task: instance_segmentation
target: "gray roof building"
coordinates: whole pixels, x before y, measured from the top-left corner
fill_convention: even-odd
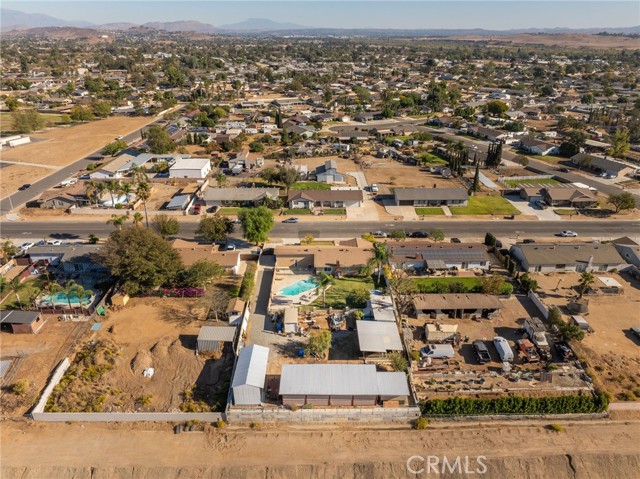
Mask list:
[[[363,353],[385,353],[391,351],[403,351],[403,346],[396,322],[386,321],[370,321],[362,320],[356,322],[357,326],[357,332],[360,349]]]
[[[264,388],[268,363],[269,349],[265,347],[254,344],[241,348],[236,364],[231,386],[233,391],[234,405],[243,406],[259,406],[264,400]]]
[[[203,326],[200,330],[197,339],[197,350],[200,352],[220,352],[224,343],[233,343],[236,337],[237,329],[235,326]]]
[[[237,203],[246,204],[257,204],[266,199],[274,199],[278,198],[280,189],[276,188],[214,188],[210,187],[204,191],[203,198],[207,206],[212,206],[229,205]]]
[[[388,242],[387,247],[390,254],[389,262],[397,267],[414,267],[421,266],[431,269],[445,269],[455,267],[466,269],[476,268],[485,269],[492,264],[485,245],[475,243],[471,244],[458,244],[415,242]]]
[[[462,188],[395,188],[394,193],[395,204],[399,206],[408,205],[418,206],[421,205],[464,205],[468,200],[469,195],[466,189]]]
[[[522,269],[529,272],[596,271],[609,271],[623,267],[625,262],[613,244],[589,243],[570,243],[542,244],[535,243],[531,244],[517,244],[511,247],[510,252],[511,256],[519,260]]]

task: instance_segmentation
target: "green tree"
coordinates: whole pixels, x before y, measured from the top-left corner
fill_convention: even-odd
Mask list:
[[[100,118],[104,118],[108,117],[111,113],[111,106],[108,102],[104,101],[97,100],[92,102],[91,107],[91,111],[96,117]]]
[[[498,274],[494,274],[488,277],[482,278],[481,283],[481,287],[482,293],[487,294],[494,295],[498,295],[502,294],[504,288],[505,282],[504,278]]]
[[[209,243],[214,243],[218,241],[222,241],[226,239],[227,235],[233,232],[233,224],[229,218],[216,214],[211,216],[206,215],[201,218],[198,227],[196,231],[196,235]]]
[[[313,234],[311,233],[307,233],[303,239],[301,240],[301,244],[309,245],[313,243],[315,240],[315,238]]]
[[[272,211],[263,206],[252,208],[245,208],[241,209],[238,215],[243,232],[244,238],[253,243],[258,244],[268,240],[268,235],[274,225],[274,221]]]
[[[391,353],[390,358],[392,367],[394,371],[403,372],[407,371],[408,365],[407,359],[405,357],[401,352],[396,351],[396,352]]]
[[[306,352],[311,356],[319,358],[325,358],[328,351],[331,347],[331,343],[332,339],[331,332],[327,330],[323,330],[316,333],[311,334],[306,348]]]
[[[174,87],[179,88],[183,86],[185,82],[186,78],[185,74],[175,65],[170,65],[166,70],[165,75],[165,79],[168,85]]]
[[[124,224],[128,218],[127,215],[123,215],[112,214],[111,219],[107,220],[106,224],[111,224],[118,229],[121,229]]]
[[[76,122],[80,122],[89,121],[94,119],[94,115],[90,109],[81,105],[75,105],[72,109],[70,115],[71,119]]]
[[[636,202],[633,195],[629,192],[622,192],[622,193],[610,195],[607,203],[614,205],[615,213],[618,213],[623,210],[631,210],[636,208]]]
[[[389,254],[387,249],[386,244],[378,243],[374,243],[374,255],[369,261],[369,266],[377,269],[377,282],[379,285],[383,269],[383,268],[389,258]]]
[[[214,178],[216,182],[218,187],[221,188],[225,187],[228,182],[228,178],[225,174],[221,173],[217,173]]]
[[[588,290],[591,285],[595,282],[595,276],[590,272],[585,271],[581,273],[579,280],[578,287],[579,294],[578,299],[581,299]]]
[[[292,185],[299,181],[301,177],[299,171],[293,168],[285,167],[280,167],[278,170],[278,176],[279,182],[285,185],[287,192]]]
[[[630,134],[628,128],[617,128],[612,138],[612,146],[610,150],[610,154],[616,158],[624,158],[625,154],[626,154],[630,147]]]
[[[480,189],[479,167],[479,161],[476,165],[475,173],[473,182],[473,186],[472,188],[474,192],[478,192]]]
[[[261,142],[257,141],[252,141],[254,142],[249,143],[249,148],[251,152],[260,152],[264,151],[264,146]]]
[[[404,240],[408,237],[405,230],[393,230],[389,233],[389,237],[393,239],[400,240]]]
[[[27,133],[42,129],[45,123],[42,115],[35,111],[35,109],[29,109],[25,110],[12,112],[13,128],[17,133]]]
[[[203,287],[224,274],[224,269],[214,261],[205,259],[197,261],[182,272],[181,284],[187,287]]]
[[[496,116],[500,116],[509,110],[509,106],[505,103],[501,101],[497,100],[492,100],[486,104],[486,111],[491,114]]]
[[[144,218],[144,217],[141,213],[137,212],[136,211],[133,215],[132,219],[133,223],[133,226],[140,226]]]
[[[89,244],[97,244],[99,241],[99,237],[94,234],[90,234],[88,237],[88,240]]]
[[[176,147],[168,132],[163,128],[153,124],[146,132],[146,142],[151,153],[158,154],[166,154],[175,151]]]
[[[11,113],[18,110],[19,104],[18,100],[14,97],[9,97],[5,100],[5,104]]]
[[[148,229],[149,225],[147,207],[147,203],[151,196],[151,185],[144,181],[138,183],[135,192],[137,198],[143,202],[145,217],[146,225]]]
[[[492,247],[496,246],[496,240],[497,242],[496,236],[489,232],[488,231],[485,235],[484,243],[486,246],[490,246]]]
[[[127,147],[126,141],[122,140],[117,140],[108,144],[103,148],[102,153],[104,155],[109,155],[113,156],[120,151]]]
[[[520,285],[524,292],[528,294],[529,292],[534,291],[538,288],[538,284],[537,281],[531,278],[527,272],[520,277],[519,282]]]
[[[69,307],[69,308],[73,308],[71,298],[77,296],[79,305],[82,305],[82,299],[93,294],[92,290],[87,290],[81,285],[72,280],[70,280],[61,288],[61,292],[65,293]]]
[[[153,229],[157,232],[164,238],[170,236],[174,236],[178,234],[180,228],[180,224],[177,219],[166,214],[160,214],[155,216],[152,220]]]
[[[432,229],[429,233],[429,237],[435,242],[443,241],[445,237],[443,230],[439,229],[435,228],[437,229]]]
[[[349,292],[346,298],[347,302],[351,307],[356,308],[363,308],[367,306],[367,302],[370,298],[370,291],[363,287],[358,287]]]
[[[320,272],[318,282],[317,290],[322,293],[323,299],[323,307],[327,306],[326,305],[326,291],[328,287],[334,284],[334,277],[330,276],[323,272]]]
[[[10,259],[14,256],[18,254],[19,251],[17,246],[10,240],[7,240],[2,243],[0,248],[2,253],[2,264],[4,264]]]
[[[580,151],[580,147],[574,143],[569,141],[566,141],[560,144],[559,153],[561,157],[569,158],[579,153]]]
[[[139,228],[129,227],[114,231],[98,253],[99,262],[105,266],[116,279],[123,282],[123,288],[125,292],[132,295],[148,291],[156,287],[172,283],[183,268],[182,262],[178,252],[160,236],[148,228]]]

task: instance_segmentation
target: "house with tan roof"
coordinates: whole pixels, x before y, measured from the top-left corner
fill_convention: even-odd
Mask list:
[[[598,204],[598,199],[592,192],[587,189],[570,186],[571,187],[546,187],[541,189],[541,195],[543,200],[549,205],[559,207],[569,207],[582,208],[594,206]]]
[[[237,250],[231,251],[217,251],[217,245],[204,244],[193,241],[188,241],[180,239],[176,239],[171,244],[173,248],[177,250],[181,257],[183,264],[188,267],[201,260],[207,260],[216,262],[220,266],[224,268],[228,273],[235,274],[239,274],[241,263],[241,252]]]
[[[490,318],[498,314],[504,306],[496,296],[485,294],[422,294],[414,295],[413,300],[413,306],[418,319],[431,319],[464,318],[474,317],[481,318]]]
[[[357,207],[361,206],[364,199],[362,190],[302,190],[298,191],[290,191],[287,200],[288,207],[292,209],[336,208]]]
[[[276,273],[292,271],[298,273],[306,272],[316,274],[323,272],[338,275],[356,273],[368,264],[373,255],[373,247],[371,243],[365,242],[352,246],[343,244],[318,246],[310,245],[287,245],[277,246],[274,250],[276,262],[275,267]]]
[[[613,244],[609,243],[563,243],[547,244],[533,243],[531,244],[517,244],[511,247],[510,252],[511,257],[517,259],[522,270],[528,272],[605,272],[621,269],[627,265]]]

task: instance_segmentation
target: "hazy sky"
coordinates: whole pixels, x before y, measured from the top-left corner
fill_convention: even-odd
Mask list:
[[[400,0],[373,1],[369,0],[286,0],[282,1],[260,0],[244,0],[224,1],[210,0],[168,1],[146,0],[131,1],[111,0],[39,1],[22,0],[18,1],[2,1],[2,7],[30,13],[42,13],[66,20],[83,20],[98,24],[110,22],[125,22],[142,23],[150,21],[196,20],[217,25],[239,22],[249,18],[266,18],[281,22],[289,22],[314,27],[359,28],[473,28],[496,29],[569,27],[574,28],[607,27],[626,27],[640,24],[640,2],[608,0],[590,1],[546,1],[510,0],[497,1],[469,0],[464,1]]]

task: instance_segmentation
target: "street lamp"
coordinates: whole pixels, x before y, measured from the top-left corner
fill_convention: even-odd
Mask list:
[[[10,207],[9,213],[10,212],[14,210],[11,197],[12,195],[9,191],[9,195],[7,197],[9,201]],[[8,188],[7,186],[3,186],[3,188]],[[0,209],[1,211],[1,207]]]
[[[559,287],[562,281],[563,283],[564,279],[562,278],[561,277],[558,281],[556,288],[553,290],[557,292],[559,289]]]

